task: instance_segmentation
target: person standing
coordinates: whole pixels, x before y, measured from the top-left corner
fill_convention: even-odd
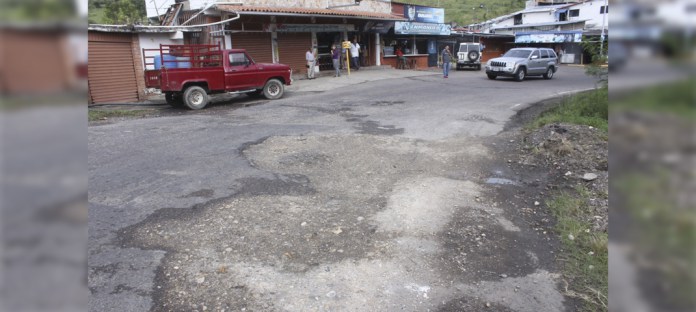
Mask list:
[[[310,49],[308,49],[306,53],[307,69],[307,78],[310,79],[314,79],[316,60],[315,62],[315,57],[311,47]]]
[[[400,46],[397,46],[396,48],[397,64],[397,69],[405,69],[406,65],[406,58],[405,58]]]
[[[333,65],[335,72],[335,76],[333,77],[340,77],[341,75],[340,66],[341,50],[336,48],[336,47],[335,43],[331,48],[331,52]]]
[[[355,70],[359,70],[359,54],[360,46],[358,42],[357,44],[357,39],[354,38],[353,41],[350,46],[351,61],[351,65]]]
[[[444,78],[448,78],[448,75],[450,67],[451,58],[451,54],[449,50],[449,46],[445,46],[445,47],[442,52],[443,68],[443,72]]]

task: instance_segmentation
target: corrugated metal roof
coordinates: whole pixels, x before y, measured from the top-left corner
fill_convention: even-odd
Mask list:
[[[110,32],[119,33],[117,32],[128,33],[173,33],[177,31],[188,32],[198,32],[202,31],[203,27],[189,26],[157,26],[135,25],[111,25],[95,24],[91,24],[87,26],[89,31]]]
[[[528,13],[540,12],[551,11],[555,11],[555,10],[564,8],[576,5],[578,3],[574,3],[570,4],[549,5],[539,6],[524,9],[511,14]]]
[[[289,14],[315,16],[337,17],[381,19],[384,20],[398,20],[396,21],[406,20],[403,17],[391,14],[383,13],[360,11],[344,10],[322,9],[291,7],[273,7],[251,6],[218,5],[217,8],[222,11],[231,12],[238,12],[241,14],[260,14],[264,15],[283,14]]]
[[[552,22],[546,23],[528,24],[512,25],[506,26],[492,27],[491,30],[504,29],[523,28],[528,27],[532,27],[549,26],[564,25],[578,23],[583,23],[589,20],[573,20],[575,21],[570,21]]]

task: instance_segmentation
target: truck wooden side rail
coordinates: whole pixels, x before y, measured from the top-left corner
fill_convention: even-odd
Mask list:
[[[146,86],[150,88],[158,88],[163,92],[168,103],[174,106],[185,106],[191,109],[200,109],[206,106],[209,101],[209,94],[232,92],[242,92],[254,95],[263,95],[267,98],[274,99],[282,97],[285,85],[291,85],[291,70],[288,65],[255,63],[251,57],[242,49],[234,49],[224,50],[218,45],[167,45],[161,44],[159,49],[143,49],[143,60],[146,68],[145,72]]]

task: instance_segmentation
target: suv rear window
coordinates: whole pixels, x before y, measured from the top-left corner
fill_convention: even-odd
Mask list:
[[[549,56],[551,58],[557,58],[557,54],[556,56],[555,51],[551,50],[548,50]]]
[[[540,54],[541,54],[540,58],[549,58],[548,50],[542,49],[541,51],[540,49]]]
[[[460,48],[459,52],[465,52],[474,51],[478,51],[479,48],[480,50],[480,45],[466,44],[462,44],[461,46],[460,44]]]

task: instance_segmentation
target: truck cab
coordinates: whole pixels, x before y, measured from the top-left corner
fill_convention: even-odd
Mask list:
[[[146,70],[146,86],[152,88],[158,88],[165,94],[165,98],[170,105],[199,109],[203,108],[209,103],[209,94],[226,93],[249,93],[253,95],[262,95],[269,99],[276,99],[281,98],[284,92],[284,86],[292,84],[290,67],[283,64],[256,63],[250,55],[243,49],[234,49],[222,50],[219,46],[211,45],[161,45],[159,49],[150,49],[160,53],[152,56],[153,52],[144,49],[143,54],[146,65],[154,65],[154,69]],[[153,58],[153,63],[147,63],[149,56]]]

